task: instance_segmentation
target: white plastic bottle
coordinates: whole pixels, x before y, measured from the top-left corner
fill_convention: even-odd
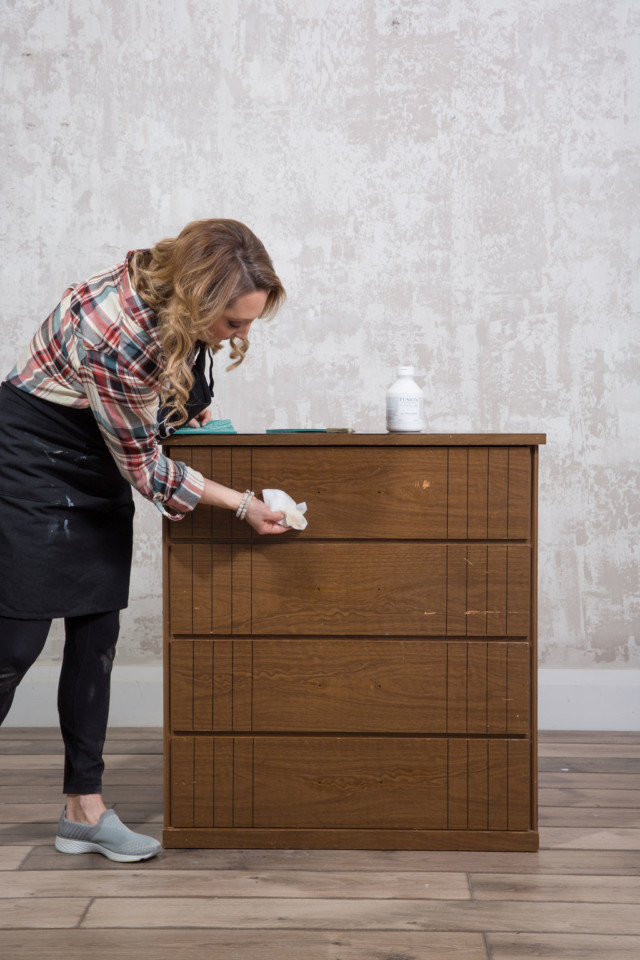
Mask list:
[[[421,432],[424,426],[423,411],[423,392],[413,379],[414,373],[414,366],[398,366],[397,371],[397,379],[389,388],[386,395],[386,420],[388,432],[409,433]]]

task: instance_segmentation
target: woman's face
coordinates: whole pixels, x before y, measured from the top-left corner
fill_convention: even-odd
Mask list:
[[[223,341],[228,340],[232,337],[237,337],[241,339],[247,339],[250,327],[254,319],[262,313],[265,307],[268,295],[267,291],[257,290],[239,297],[229,305],[209,328],[209,342],[213,345],[218,345]]]

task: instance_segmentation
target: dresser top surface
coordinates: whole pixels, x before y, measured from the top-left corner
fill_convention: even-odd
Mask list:
[[[395,434],[312,432],[273,434],[190,434],[179,436],[175,435],[162,442],[165,447],[215,446],[332,446],[417,446],[421,447],[438,446],[539,446],[546,443],[546,434],[500,434],[492,433],[458,434],[445,433]]]

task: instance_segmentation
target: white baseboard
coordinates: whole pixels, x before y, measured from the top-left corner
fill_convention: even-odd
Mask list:
[[[593,669],[576,670],[544,669],[539,671],[538,721],[541,730],[595,730],[640,731],[640,670]],[[111,697],[110,726],[162,727],[162,665],[114,665]],[[13,706],[5,722],[5,726],[58,726],[56,703],[59,664],[35,664],[18,689]]]
[[[540,669],[538,673],[538,725],[540,730],[591,730],[614,731],[640,731],[640,669],[572,669]]]
[[[154,665],[114,665],[112,676],[109,726],[114,727],[136,726],[147,727],[162,727],[163,721],[162,664]],[[57,701],[57,690],[60,668],[60,663],[44,664],[37,663],[29,671],[16,692],[15,699],[4,725],[17,727],[58,726]]]

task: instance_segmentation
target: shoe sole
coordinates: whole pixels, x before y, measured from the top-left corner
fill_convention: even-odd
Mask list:
[[[101,845],[85,841],[74,840],[56,836],[55,847],[59,852],[70,854],[98,853],[103,855],[112,861],[121,862],[132,862],[149,859],[156,855],[160,850],[155,850],[149,853],[141,854],[122,854],[109,849]]]

